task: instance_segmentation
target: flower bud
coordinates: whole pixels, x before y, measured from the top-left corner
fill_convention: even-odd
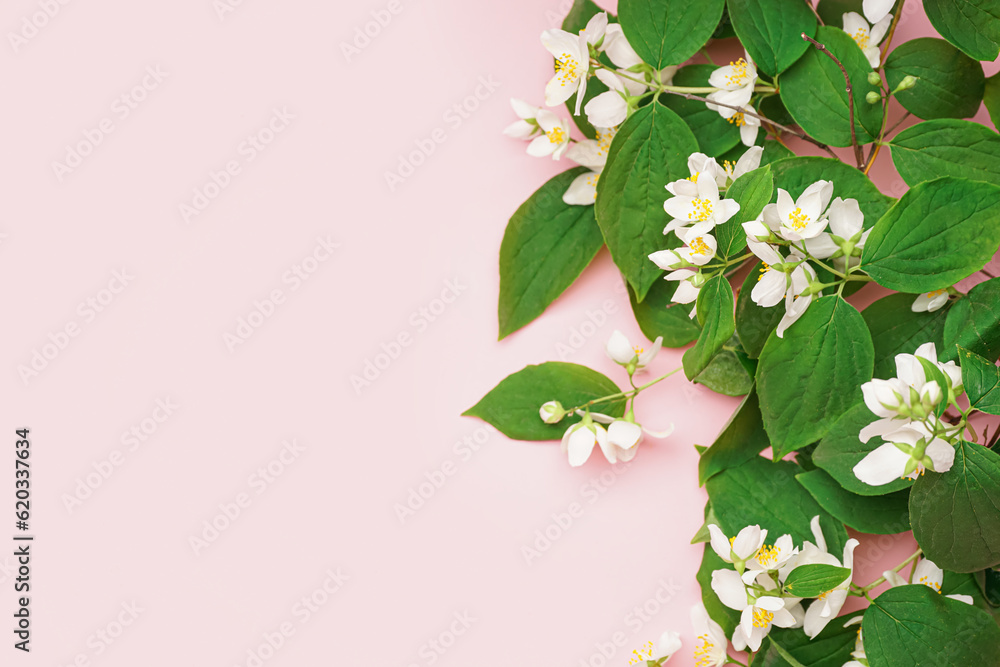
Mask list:
[[[547,424],[555,424],[561,421],[567,413],[559,401],[549,401],[541,406],[539,413],[542,420]]]
[[[870,85],[877,86],[881,85],[882,81],[880,76],[877,72],[873,71],[868,74],[867,80]]]
[[[870,91],[866,96],[866,100],[868,103],[873,105],[879,103],[882,99],[880,94],[874,91]]]
[[[893,92],[895,93],[912,88],[913,88],[917,81],[916,77],[910,75],[906,75],[902,80]]]

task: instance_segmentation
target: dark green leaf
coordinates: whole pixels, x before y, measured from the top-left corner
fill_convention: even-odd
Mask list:
[[[974,59],[990,61],[996,59],[1000,50],[1000,4],[995,0],[924,0],[923,6],[929,20],[940,35]]]
[[[817,25],[816,17],[804,2],[788,2],[784,0],[728,0],[727,7],[737,35],[760,71],[772,77],[786,70],[804,54],[809,45],[801,36],[802,32],[811,37],[815,36]]]
[[[703,485],[712,476],[729,468],[736,467],[758,458],[759,453],[770,445],[763,428],[758,399],[755,391],[750,391],[719,434],[713,444],[701,454],[699,461],[699,484]]]
[[[746,234],[741,223],[756,219],[771,199],[774,191],[774,185],[770,166],[765,166],[746,173],[739,177],[727,191],[726,198],[735,200],[740,205],[740,209],[735,216],[725,223],[716,227],[714,232],[718,242],[717,256],[729,258],[734,257],[746,248]]]
[[[691,540],[690,544],[696,544],[710,542],[711,536],[708,526],[711,524],[718,524],[718,520],[715,516],[710,503],[707,501],[704,512],[705,520],[702,526]]]
[[[717,393],[729,396],[742,396],[747,394],[753,383],[753,377],[739,358],[739,351],[735,352],[729,349],[723,349],[713,357],[706,368],[691,381],[697,384],[701,384]],[[734,336],[731,340],[738,346],[738,339]]]
[[[914,483],[910,498],[910,512],[914,536],[927,557],[943,569],[959,572],[971,572],[1000,564],[1000,455],[980,445],[963,442],[956,448],[956,457],[951,469],[943,473],[927,472]]]
[[[925,37],[905,42],[891,52],[883,65],[888,87],[894,90],[906,75],[911,75],[919,79],[914,87],[897,93],[895,97],[904,108],[920,118],[927,119],[954,118],[967,118],[975,115],[983,98],[985,79],[981,65],[942,39]]]
[[[814,302],[802,317],[786,331],[783,339],[772,334],[761,353],[757,377],[763,420],[776,458],[821,439],[844,413],[861,400],[861,384],[871,379],[874,357],[870,335],[862,317],[855,308],[839,297],[829,295]]]
[[[851,146],[850,116],[844,74],[834,61],[814,47],[810,48],[781,78],[780,94],[786,108],[799,125],[814,139],[833,146]],[[860,144],[870,143],[879,135],[882,123],[882,104],[868,104],[865,98],[868,92],[879,89],[867,82],[867,76],[872,70],[868,60],[853,39],[840,28],[822,26],[817,29],[816,39],[827,47],[840,60],[851,80],[855,115],[855,129],[857,140]]]
[[[983,412],[995,415],[1000,415],[1000,371],[994,363],[961,347],[958,354],[961,366],[964,388],[970,402],[970,406]]]
[[[900,291],[918,293],[947,288],[982,268],[995,254],[1000,243],[1000,225],[996,222],[1000,213],[1000,187],[985,183],[946,177],[919,184],[908,191],[874,226],[863,251],[862,266],[881,286]]]
[[[540,419],[539,410],[546,401],[559,400],[566,409],[621,391],[615,383],[601,373],[577,364],[561,362],[548,362],[538,365],[531,365],[507,377],[474,406],[462,415],[478,417],[491,424],[509,438],[520,440],[559,440],[569,425],[578,421],[580,417],[569,417],[556,425],[547,425]],[[625,400],[619,399],[600,403],[594,410],[617,418],[624,414]]]
[[[1000,278],[989,280],[973,287],[967,295],[955,301],[947,317],[944,330],[944,347],[942,357],[952,359],[956,357],[955,346],[959,345],[988,359],[995,360],[1000,356]]]
[[[893,138],[890,144],[894,163],[904,181],[911,186],[943,176],[951,176],[992,183],[1000,186],[1000,135],[977,123],[961,120],[936,120],[917,124],[901,132]]]
[[[866,654],[872,667],[975,667],[1000,664],[1000,629],[990,615],[975,607],[946,597],[923,585],[906,585],[889,589],[875,599],[864,615],[862,627]]]
[[[866,176],[856,169],[832,158],[814,157],[796,157],[772,163],[775,186],[786,190],[793,198],[797,198],[810,185],[819,180],[830,180],[835,184],[834,197],[851,198],[856,199],[865,218],[865,227],[869,228],[888,211],[894,202],[892,198],[883,195]]]
[[[685,0],[620,0],[618,8],[620,21],[627,40],[642,60],[658,69],[671,65],[679,65],[696,53],[708,40],[716,30],[725,6],[725,0],[706,0],[698,4],[698,11],[692,11],[690,3]]]
[[[737,126],[729,122],[716,111],[708,108],[704,102],[691,100],[678,96],[665,95],[660,99],[666,106],[676,112],[688,125],[699,143],[700,151],[712,157],[718,157],[740,144],[740,133]],[[673,79],[673,85],[689,87],[704,87],[709,85],[708,80],[715,67],[707,64],[696,64],[679,68]]]
[[[674,235],[664,236],[662,232],[668,218],[662,206],[669,194],[665,188],[667,183],[689,176],[687,161],[690,154],[698,151],[697,142],[682,119],[669,109],[657,102],[642,108],[625,121],[613,140],[606,165],[597,186],[596,216],[613,259],[635,291],[638,300],[642,301],[653,283],[663,273],[648,258],[649,254],[665,248],[676,239]]]
[[[563,173],[551,179],[530,197],[513,215],[507,227],[500,251],[499,329],[501,339],[532,321],[579,276],[603,245],[603,238],[597,225],[592,206],[573,206],[563,202],[562,195],[576,177],[589,171],[581,167]]]
[[[702,332],[696,344],[683,355],[683,363],[685,374],[689,379],[693,379],[706,369],[711,361],[735,332],[734,305],[734,298],[731,286],[726,278],[720,274],[709,280],[700,290],[697,301],[697,311],[698,319],[702,326]]]
[[[809,667],[841,667],[851,659],[851,653],[854,649],[857,636],[857,627],[843,627],[843,618],[833,619],[815,638],[809,638],[800,628],[786,629],[773,627],[768,636],[770,644],[766,652],[762,649],[758,656],[762,661],[754,660],[753,667],[798,667],[802,665]]]
[[[839,556],[847,540],[847,532],[843,525],[827,513],[793,478],[803,470],[790,461],[772,462],[760,455],[736,467],[731,467],[709,478],[705,485],[720,527],[727,536],[734,536],[747,525],[759,525],[775,536],[790,534],[796,544],[814,540],[810,525],[812,518],[818,515],[830,552]]]
[[[862,315],[871,332],[875,355],[874,377],[887,378],[895,376],[895,355],[902,353],[912,354],[920,345],[932,341],[940,352],[944,347],[943,331],[950,304],[932,312],[913,312],[912,307],[915,296],[910,294],[893,294],[874,302],[862,311]]]
[[[796,597],[807,598],[816,597],[837,587],[851,576],[851,569],[825,564],[806,564],[795,568],[790,572],[785,581],[785,588],[786,592]]]
[[[874,438],[863,444],[859,438],[860,431],[866,426],[878,419],[867,407],[864,403],[859,403],[840,418],[827,435],[820,443],[813,454],[813,462],[828,473],[846,490],[852,493],[864,496],[880,496],[910,487],[913,481],[909,479],[900,479],[883,486],[870,486],[860,481],[853,472],[853,468],[868,454],[883,444],[880,438]],[[900,530],[905,530],[909,524],[900,526]]]
[[[785,305],[783,301],[773,307],[767,308],[759,306],[752,300],[751,295],[753,288],[760,278],[763,264],[759,261],[748,274],[738,294],[736,306],[736,327],[744,348],[751,358],[758,358],[767,340],[785,313]]]
[[[843,24],[843,14],[850,12],[854,12],[863,16],[863,0],[820,0],[818,7],[818,11],[824,23],[830,26],[841,27]]]
[[[908,508],[909,490],[904,490],[880,496],[862,496],[848,492],[826,472],[820,469],[797,475],[797,479],[825,510],[850,528],[866,534],[895,534],[910,530]]]
[[[987,79],[984,92],[984,104],[996,129],[1000,129],[1000,74],[996,74]]]
[[[657,280],[651,288],[642,302],[637,302],[634,291],[628,286],[629,297],[634,316],[643,334],[650,340],[662,335],[664,346],[673,348],[682,347],[697,339],[701,329],[697,321],[689,316],[690,305],[672,303],[671,299],[678,284],[677,281]]]

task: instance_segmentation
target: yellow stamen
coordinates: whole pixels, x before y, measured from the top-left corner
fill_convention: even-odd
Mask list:
[[[573,83],[579,78],[578,71],[580,63],[568,53],[563,53],[555,62],[555,70],[558,75],[560,85],[564,86]]]
[[[555,144],[561,144],[565,142],[566,138],[566,133],[562,127],[557,126],[545,134],[549,139],[550,143]]]
[[[596,189],[598,181],[600,177],[599,173],[594,172],[586,178],[586,182],[595,189],[594,192],[594,196],[595,202],[597,196]]]
[[[918,583],[922,584],[936,591],[940,594],[941,592],[941,584],[937,582],[933,581],[929,581],[926,576],[921,576]]]
[[[793,228],[797,231],[804,229],[810,221],[810,217],[802,212],[800,207],[797,207],[789,216],[792,222]]]
[[[641,649],[633,650],[633,656],[630,660],[629,665],[644,665],[648,660],[652,660],[653,656],[653,642],[646,642]]]
[[[687,180],[691,181],[693,183],[697,183],[699,175],[698,171],[690,177],[689,176]]]
[[[603,155],[607,153],[614,137],[617,132],[617,128],[608,128],[602,131],[598,131],[597,142],[598,140],[598,154]]]
[[[870,39],[869,33],[865,28],[861,27],[855,32],[852,36],[854,40],[862,50],[868,47]]]
[[[749,72],[747,70],[748,64],[742,57],[736,61],[729,64],[733,69],[733,73],[726,77],[727,85],[742,85],[749,76]]]
[[[764,628],[768,627],[773,619],[773,613],[769,611],[755,607],[753,611],[753,626],[757,628]]]
[[[689,245],[692,254],[707,255],[711,253],[711,250],[704,240],[703,237],[699,236],[692,241]]]
[[[938,296],[947,292],[947,289],[939,289],[941,290],[937,290],[927,293],[927,298],[932,299],[937,296]]]
[[[693,220],[704,221],[708,220],[712,216],[713,210],[713,206],[711,201],[697,198],[692,201],[693,211],[688,214],[688,218]]]
[[[712,663],[712,651],[716,646],[711,642],[707,634],[703,634],[696,639],[701,641],[701,646],[696,646],[694,653],[695,662],[695,667],[709,667]]]
[[[769,565],[776,564],[780,555],[780,551],[772,545],[768,545],[764,544],[758,552],[756,558],[759,564],[767,570]]]
[[[723,166],[725,171],[728,173],[734,172],[736,165],[735,163],[729,160],[724,160]]]
[[[729,123],[734,124],[738,127],[741,127],[746,124],[745,114],[741,112],[737,112],[727,120]]]
[[[763,278],[765,274],[771,270],[771,268],[768,264],[764,263],[761,269],[759,270],[760,274],[757,278],[758,282]]]

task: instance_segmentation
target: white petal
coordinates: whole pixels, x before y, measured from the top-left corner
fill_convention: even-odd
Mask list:
[[[727,562],[732,562],[731,555],[731,548],[730,541],[716,524],[709,524],[708,527],[710,535],[710,542],[713,549],[720,558]]]
[[[959,601],[969,605],[974,605],[974,600],[971,596],[967,595],[957,594],[946,595],[945,597]]]
[[[628,105],[622,96],[618,92],[608,91],[597,95],[587,103],[584,110],[590,123],[597,127],[614,127],[625,121],[628,111]]]
[[[595,73],[596,77],[610,89],[610,91],[621,92],[626,92],[621,78],[615,73],[605,69],[597,69]],[[603,126],[601,127],[613,127],[613,125]]]
[[[655,658],[662,658],[673,655],[682,647],[682,644],[679,633],[668,631],[662,634],[659,640]]]
[[[721,569],[713,572],[711,587],[724,605],[735,610],[741,611],[748,608],[746,589],[739,574],[733,570]]]
[[[595,45],[605,34],[608,23],[608,17],[606,12],[600,12],[591,17],[584,30],[583,34],[589,44]]]
[[[614,23],[607,26],[605,37],[602,48],[614,65],[620,68],[630,68],[643,62],[628,42],[624,35],[620,24]]]
[[[944,576],[943,570],[930,560],[926,559],[921,559],[915,567],[913,574],[913,583],[926,585],[938,591],[940,591]]]
[[[860,441],[866,443],[872,438],[877,436],[881,437],[898,429],[904,422],[897,419],[887,419],[880,419],[863,428],[859,434]]]
[[[596,185],[596,180],[599,175],[592,171],[581,174],[575,178],[566,191],[563,196],[563,200],[566,204],[573,205],[593,205],[596,199],[597,192]]]
[[[864,457],[853,469],[854,474],[863,482],[871,486],[882,486],[902,477],[905,471],[906,466],[910,459],[909,455],[901,451],[891,443],[885,443]]]
[[[853,37],[856,33],[860,30],[867,34],[870,30],[870,25],[861,15],[855,12],[848,12],[843,14],[842,19],[844,32]]]
[[[628,364],[636,355],[635,351],[626,337],[619,330],[615,330],[609,339],[606,345],[606,354],[615,362],[622,365]]]
[[[842,199],[838,197],[831,202],[828,215],[830,222],[830,228],[833,233],[845,239],[850,239],[863,229],[864,217],[856,199]]]
[[[955,455],[955,448],[951,445],[943,440],[939,439],[935,439],[927,445],[926,455],[930,457],[933,462],[933,468],[935,472],[941,473],[946,472],[951,469],[954,463]]]
[[[566,157],[583,166],[585,166],[596,172],[600,172],[603,168],[606,162],[606,154],[596,140],[586,139],[572,144],[567,150]]]
[[[653,342],[651,346],[638,355],[638,362],[637,367],[642,368],[648,365],[656,356],[662,347],[663,337],[659,335]]]
[[[734,171],[734,179],[759,167],[763,150],[763,147],[757,146],[753,146],[744,153],[737,162]]]
[[[767,535],[767,530],[761,530],[760,525],[751,525],[743,528],[735,538],[732,547],[734,553],[741,559],[748,559],[754,555],[761,547]]]
[[[616,420],[610,425],[607,432],[609,442],[622,449],[629,449],[634,447],[639,443],[643,433],[641,427],[637,424],[620,420]]]
[[[547,136],[543,135],[532,140],[527,147],[527,153],[534,157],[545,157],[551,155],[555,150],[557,145],[551,142]]]
[[[570,428],[577,427],[569,435],[567,446],[567,450],[569,457],[569,462],[572,467],[578,467],[584,464],[589,458],[596,443],[596,439],[595,434],[588,429],[577,424]]]
[[[786,285],[786,278],[785,274],[774,270],[767,270],[762,275],[752,290],[751,295],[752,300],[759,306],[764,307],[772,307],[781,302],[785,295]]]
[[[886,16],[895,3],[895,0],[863,0],[863,13],[870,23],[876,23]]]
[[[805,238],[804,244],[807,252],[813,257],[817,259],[824,259],[828,258],[837,252],[840,248],[828,233],[821,233],[813,238]]]

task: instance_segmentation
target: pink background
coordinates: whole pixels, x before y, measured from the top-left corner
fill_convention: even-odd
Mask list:
[[[695,443],[709,445],[737,402],[673,377],[642,400],[640,417],[654,428],[678,427],[670,440],[646,445],[634,463],[616,475],[597,455],[582,469],[570,469],[555,444],[512,442],[460,414],[504,376],[530,363],[560,358],[559,344],[572,346],[582,326],[590,336],[564,360],[588,364],[624,383],[625,375],[604,357],[603,343],[615,328],[640,336],[607,253],[537,322],[500,344],[496,342],[497,251],[508,216],[546,179],[570,164],[532,159],[499,131],[512,120],[508,97],[540,101],[551,64],[536,36],[568,10],[568,1],[467,3],[454,0],[345,3],[245,0],[221,18],[211,0],[47,2],[59,10],[24,45],[0,47],[6,96],[0,228],[0,308],[4,315],[1,383],[3,456],[13,457],[15,427],[31,427],[33,486],[32,654],[1,647],[4,665],[253,665],[262,643],[266,665],[624,665],[631,650],[670,628],[682,632],[686,646],[671,664],[692,665],[688,608],[700,597],[694,578],[702,547],[687,544],[700,525],[704,494],[697,486]],[[430,136],[445,140],[393,191],[383,175]],[[62,180],[52,166],[103,123],[113,130]],[[40,11],[38,0],[7,1],[0,24],[9,33]],[[894,561],[912,547],[895,537],[866,542],[859,553]],[[10,556],[0,556],[0,609],[9,623],[15,600]],[[186,221],[180,210],[214,175],[221,187],[204,211]],[[392,18],[350,59],[341,50],[372,17]],[[271,124],[275,108],[293,115],[257,154],[243,142]],[[885,151],[876,172],[883,191],[898,195],[902,189]],[[929,32],[920,11],[904,16],[896,41]],[[522,552],[546,529],[560,535],[530,564]],[[402,520],[397,510],[430,479],[422,506]],[[212,520],[226,528],[197,551],[190,543]],[[248,316],[259,326],[239,345],[226,340]],[[681,351],[664,351],[652,371],[663,372],[678,365]],[[356,390],[350,379],[378,360],[371,383]],[[551,527],[576,504],[577,515],[566,529]],[[13,530],[13,499],[3,490],[5,514]],[[269,650],[264,635],[291,633]],[[332,253],[319,249],[317,237],[339,245]],[[0,489],[13,488],[9,462]],[[605,321],[589,328],[588,310]],[[122,94],[135,101],[125,118]],[[156,401],[176,404],[166,416]],[[122,437],[136,427],[144,440]],[[625,647],[608,645],[619,632]]]

